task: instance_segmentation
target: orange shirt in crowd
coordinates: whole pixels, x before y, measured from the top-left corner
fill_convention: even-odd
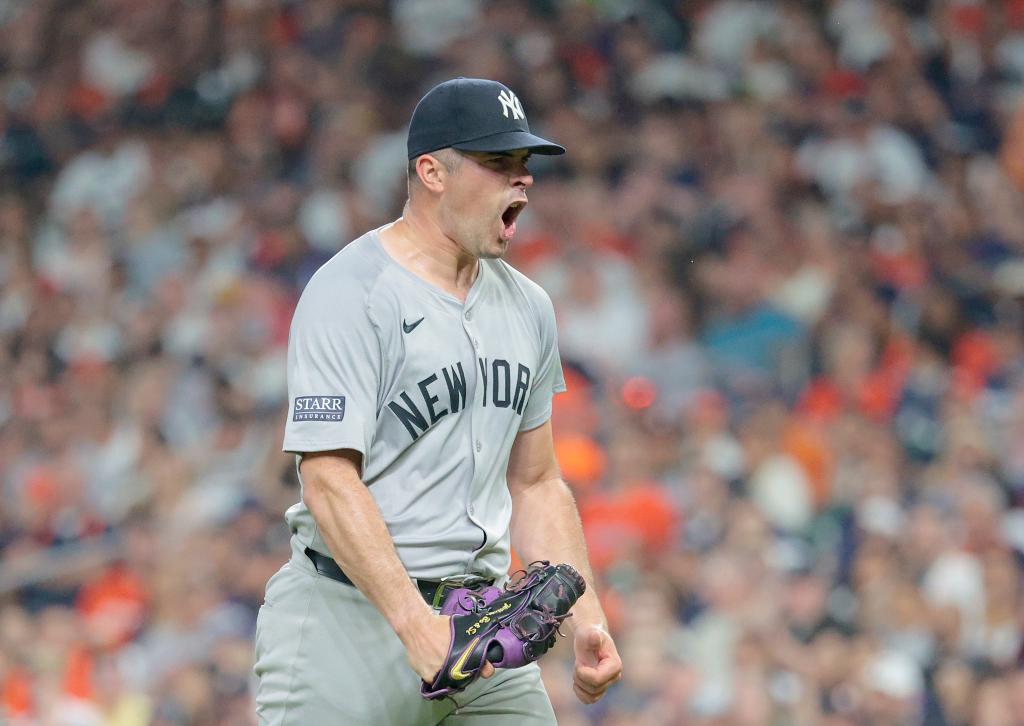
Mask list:
[[[654,482],[644,481],[629,484],[620,490],[603,492],[597,491],[585,497],[579,507],[591,564],[595,571],[600,572],[611,566],[623,555],[636,554],[655,556],[667,550],[672,544],[680,518],[678,509],[665,488]]]

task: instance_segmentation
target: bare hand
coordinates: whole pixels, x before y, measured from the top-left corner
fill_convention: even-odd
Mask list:
[[[600,699],[609,687],[621,677],[622,663],[612,638],[603,627],[594,624],[577,627],[574,637],[575,665],[573,686],[578,699],[585,704],[593,703]]]
[[[433,683],[449,651],[451,643],[451,617],[429,614],[403,639],[406,648],[408,661],[415,672],[427,683]],[[481,671],[481,677],[486,678],[493,676],[495,669],[491,663],[485,662]]]

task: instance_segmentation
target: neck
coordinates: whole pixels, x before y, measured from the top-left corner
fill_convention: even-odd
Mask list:
[[[400,218],[381,232],[381,239],[386,251],[401,265],[425,280],[464,301],[478,273],[478,259],[469,253],[443,231],[436,215],[411,202],[407,202]]]

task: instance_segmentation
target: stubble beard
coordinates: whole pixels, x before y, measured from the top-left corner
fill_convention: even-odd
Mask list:
[[[475,256],[479,259],[501,259],[506,255],[510,247],[511,241],[501,238],[500,233],[496,235],[491,229],[481,231],[475,235]]]
[[[501,259],[508,253],[510,246],[510,240],[497,239],[490,247],[490,248],[480,255],[481,259]]]

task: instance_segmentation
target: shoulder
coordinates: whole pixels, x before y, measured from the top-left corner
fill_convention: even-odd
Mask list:
[[[484,262],[492,273],[499,286],[504,287],[514,295],[518,296],[541,324],[554,321],[554,310],[550,296],[540,285],[503,260],[486,260]]]
[[[384,254],[377,241],[375,232],[368,232],[347,245],[321,266],[312,276],[301,294],[295,317],[322,314],[337,315],[341,313],[350,315],[361,309],[368,311],[370,299],[381,275],[386,268]]]
[[[343,248],[314,272],[302,293],[300,301],[326,303],[334,306],[359,302],[365,302],[376,285],[378,280],[386,265],[383,251],[378,244],[375,231],[369,231],[361,237],[355,239]]]

